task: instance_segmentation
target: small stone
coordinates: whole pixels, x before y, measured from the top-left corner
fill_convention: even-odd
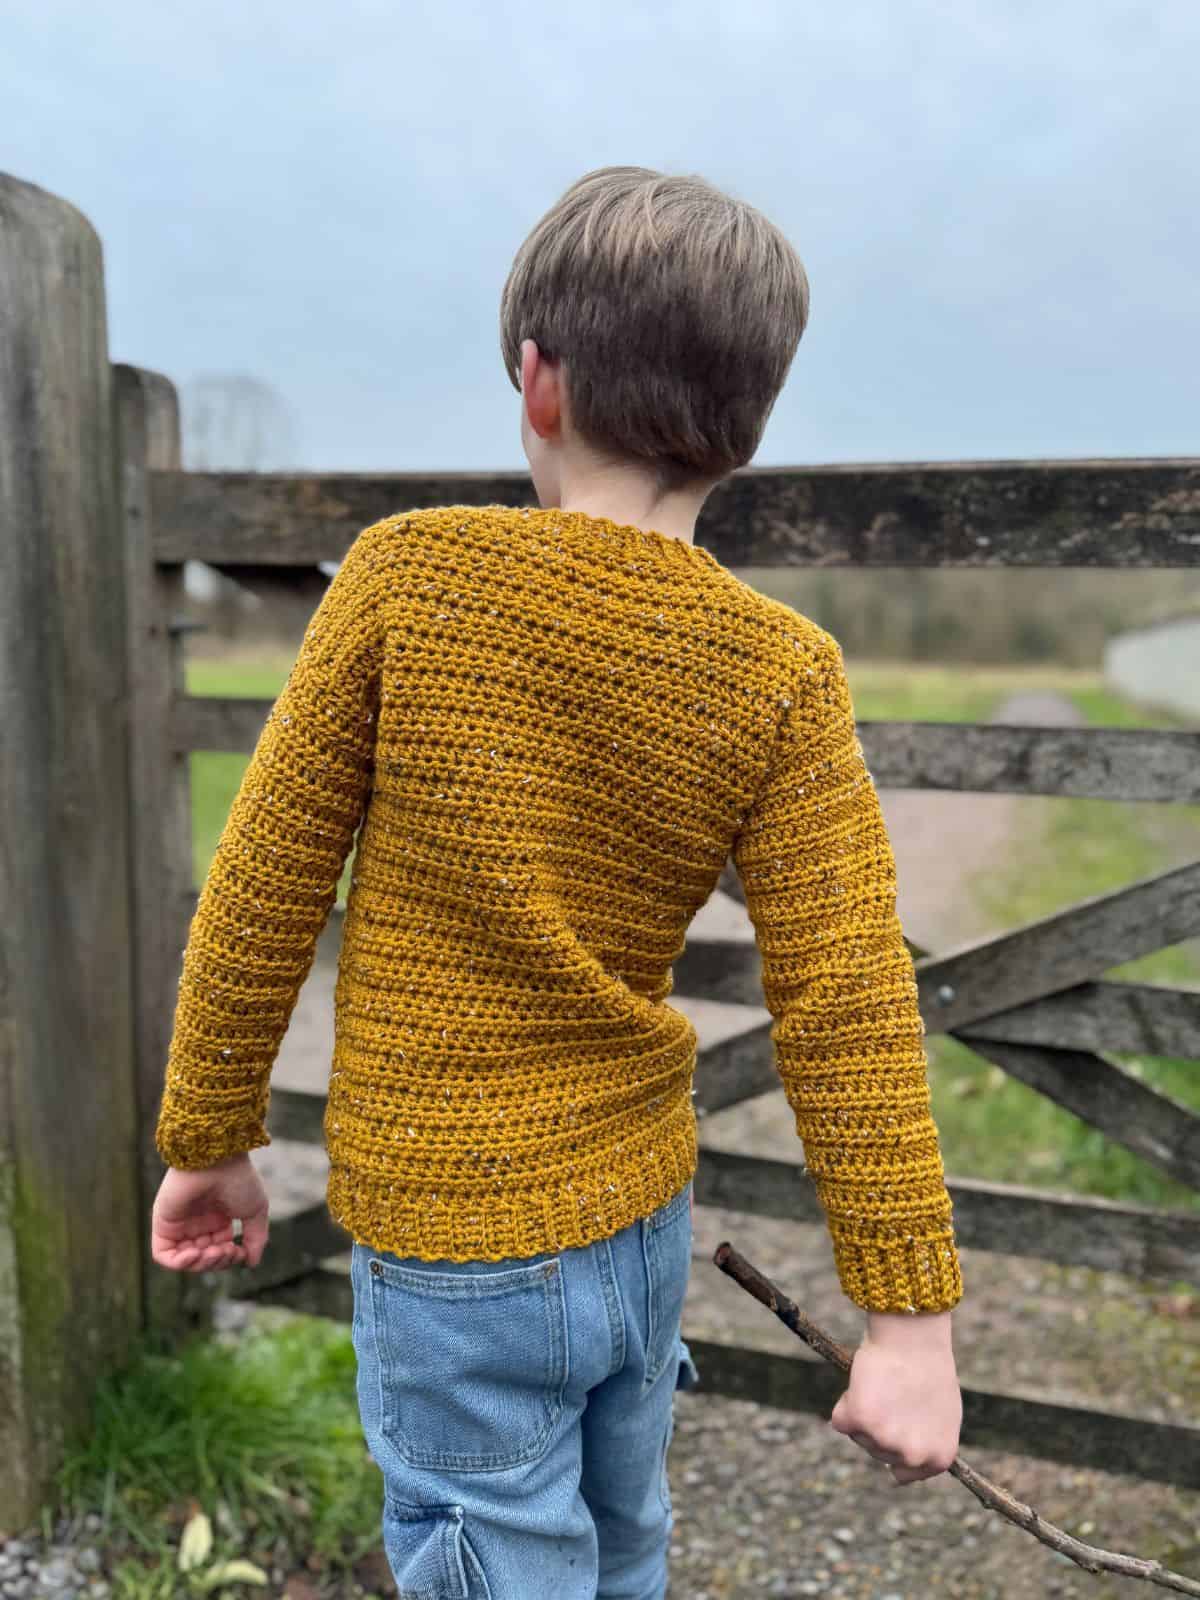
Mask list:
[[[45,1588],[62,1590],[71,1584],[75,1575],[72,1564],[68,1559],[62,1556],[56,1556],[40,1566],[39,1576],[42,1584]]]

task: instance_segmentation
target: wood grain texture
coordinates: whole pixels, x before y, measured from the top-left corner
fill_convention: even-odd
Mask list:
[[[87,219],[61,198],[0,173],[0,771],[0,896],[5,912],[0,929],[0,1526],[20,1526],[33,1517],[63,1452],[88,1431],[94,1382],[124,1361],[142,1320],[138,1173],[129,1157],[137,1138],[131,969],[130,865],[123,578],[101,244]]]
[[[163,374],[117,363],[113,376],[120,457],[127,624],[125,634],[130,703],[129,740],[132,824],[135,1010],[137,1037],[138,1155],[141,1191],[139,1241],[143,1255],[143,1313],[146,1325],[168,1339],[209,1323],[216,1292],[204,1275],[172,1272],[154,1263],[150,1254],[150,1215],[164,1169],[153,1139],[189,915],[182,897],[192,877],[191,806],[188,756],[171,748],[170,731],[176,706],[185,689],[184,641],[170,623],[186,609],[182,565],[153,562],[147,472],[153,468],[178,468],[181,448],[179,406],[175,388]]]
[[[1194,458],[1082,461],[962,462],[743,469],[714,489],[697,522],[696,540],[726,566],[852,566],[1194,568],[1200,564],[1200,462]],[[463,473],[156,473],[151,484],[157,560],[302,565],[340,559],[363,527],[394,513],[440,505],[538,504],[527,472]]]

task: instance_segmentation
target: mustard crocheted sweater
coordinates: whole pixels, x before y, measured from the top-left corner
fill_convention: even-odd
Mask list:
[[[828,1225],[843,1292],[866,1310],[946,1310],[963,1292],[928,1082],[914,968],[897,919],[895,861],[857,731],[840,646],[805,616],[742,583],[701,546],[578,511],[448,506],[387,517],[360,532],[318,606],[286,683],[266,720],[199,895],[184,956],[156,1135],[159,1154],[173,1167],[197,1170],[271,1142],[265,1126],[271,1070],[355,843],[335,995],[335,1043],[325,1119],[330,1214],[360,1243],[425,1259],[504,1259],[586,1245],[632,1224],[680,1192],[697,1168],[694,1025],[667,1001],[688,927],[732,854],[758,945],[776,1063]]]

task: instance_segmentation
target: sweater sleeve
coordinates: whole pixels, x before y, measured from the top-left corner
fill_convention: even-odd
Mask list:
[[[218,843],[192,919],[185,948],[156,1132],[156,1148],[168,1166],[198,1170],[271,1142],[265,1126],[270,1074],[303,981],[308,974],[373,783],[375,739],[384,630],[375,524],[360,533],[318,604],[284,687],[266,719]]]
[[[817,649],[786,704],[772,759],[732,850],[761,957],[764,999],[775,1020],[771,1030],[776,1062],[832,1240],[838,1279],[849,1300],[866,1310],[911,1312],[948,1310],[962,1297],[962,1281],[929,1086],[914,966],[896,913],[896,865],[878,797],[859,742],[841,647],[821,630]]]

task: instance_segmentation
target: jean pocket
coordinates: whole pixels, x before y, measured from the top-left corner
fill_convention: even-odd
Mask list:
[[[679,1327],[690,1274],[692,1248],[691,1183],[645,1220],[642,1232],[647,1288],[647,1325],[645,1387],[655,1383],[672,1360],[678,1360]]]
[[[374,1327],[380,1379],[380,1431],[408,1465],[459,1471],[502,1469],[530,1463],[545,1452],[562,1411],[567,1374],[567,1320],[561,1261],[555,1258],[504,1270],[438,1271],[435,1266],[373,1255],[369,1263]]]
[[[421,1506],[401,1501],[388,1494],[384,1500],[383,1531],[385,1553],[397,1587],[398,1600],[492,1600],[491,1591],[476,1554],[464,1530],[462,1507],[451,1504]]]

